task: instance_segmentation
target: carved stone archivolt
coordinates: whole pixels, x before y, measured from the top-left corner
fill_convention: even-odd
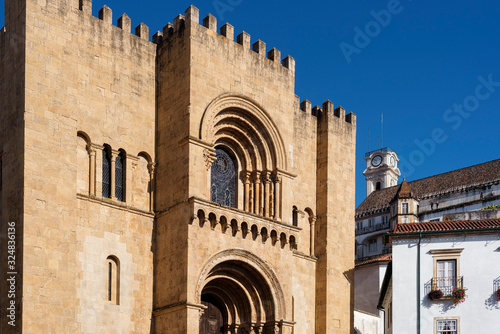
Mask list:
[[[245,250],[239,249],[229,249],[216,254],[207,260],[200,273],[196,289],[196,301],[201,302],[201,295],[213,295],[224,302],[231,315],[227,320],[230,325],[242,325],[241,319],[250,319],[257,324],[262,324],[279,321],[285,317],[285,307],[284,296],[276,274],[266,263],[255,255]],[[259,291],[245,291],[245,287],[253,287]],[[253,314],[244,314],[240,312],[250,312]],[[256,326],[247,326],[255,330]],[[233,297],[232,293],[237,294]]]
[[[204,113],[200,127],[200,139],[208,143],[216,143],[218,139],[226,137],[230,140],[239,143],[244,144],[243,149],[253,151],[252,157],[260,157],[260,165],[256,165],[259,161],[250,161],[241,169],[250,169],[249,167],[261,169],[273,169],[273,167],[286,170],[286,156],[283,141],[276,125],[270,117],[258,103],[247,97],[241,95],[227,94],[223,94],[212,101],[206,109]]]

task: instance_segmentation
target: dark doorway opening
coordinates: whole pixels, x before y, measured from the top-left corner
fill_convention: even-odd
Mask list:
[[[220,306],[218,302],[213,298],[209,295],[202,295],[202,304],[207,307],[204,311],[203,315],[200,319],[200,329],[199,334],[219,334],[224,333],[224,321]]]

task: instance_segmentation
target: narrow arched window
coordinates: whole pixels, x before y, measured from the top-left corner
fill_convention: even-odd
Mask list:
[[[298,210],[296,206],[293,206],[292,215],[292,222],[293,226],[298,226]]]
[[[124,186],[125,182],[124,183],[125,175],[125,155],[123,151],[120,151],[120,154],[116,157],[115,164],[115,195],[116,199],[120,201],[124,201],[124,197],[125,190]]]
[[[113,256],[108,256],[106,266],[106,277],[107,275],[106,284],[106,300],[111,303],[119,305],[119,281],[120,277],[119,268],[119,262],[117,258]]]
[[[111,196],[111,159],[110,152],[109,148],[105,147],[102,151],[102,196],[106,198],[110,198]]]
[[[226,150],[220,148],[216,148],[216,159],[212,165],[211,170],[211,201],[217,203],[231,207],[235,207],[236,199],[237,166],[236,162]]]
[[[380,190],[381,188],[381,184],[382,183],[378,182],[376,184],[376,190]]]

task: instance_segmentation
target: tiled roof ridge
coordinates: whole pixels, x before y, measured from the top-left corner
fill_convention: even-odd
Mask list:
[[[433,177],[445,175],[450,173],[454,173],[477,167],[483,165],[492,163],[497,161],[500,162],[500,159],[495,159],[490,161],[489,161],[461,168],[449,171],[428,176],[415,180],[409,182],[410,184],[414,182],[419,181],[425,180],[431,178],[435,178]],[[500,179],[500,174],[499,177]]]
[[[500,169],[500,159],[493,160],[470,166],[430,176],[407,182],[411,188],[413,196],[418,199],[430,198],[436,196],[476,187],[493,183],[500,182],[500,173],[496,172]],[[387,208],[390,202],[394,197],[401,184],[397,185],[372,192],[356,209],[356,217],[360,217],[378,210]],[[446,179],[452,179],[451,181]]]
[[[408,183],[405,179],[404,177],[403,179],[403,181],[400,185],[398,191],[397,191],[395,196],[392,201],[396,200],[398,198],[409,198],[413,197],[413,192],[410,185]]]
[[[392,253],[387,253],[389,254],[383,254],[374,258],[371,258],[367,260],[365,260],[355,264],[355,267],[359,267],[365,265],[373,263],[389,261],[393,260],[392,259]]]
[[[448,231],[453,232],[453,231],[470,230],[470,231],[482,229],[500,230],[500,218],[496,218],[492,219],[465,220],[430,222],[411,223],[401,224],[397,224],[392,234],[402,234],[416,232],[430,232],[437,231],[444,232]]]

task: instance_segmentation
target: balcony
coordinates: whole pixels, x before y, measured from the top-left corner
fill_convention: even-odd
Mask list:
[[[390,228],[390,223],[388,220],[388,222],[376,224],[370,227],[364,227],[360,229],[355,228],[355,235],[360,235],[372,232],[384,230]]]
[[[435,277],[430,280],[430,282],[426,283],[425,288],[426,294],[428,294],[432,291],[440,290],[443,294],[441,298],[435,298],[438,299],[447,299],[452,298],[453,289],[458,288],[463,288],[463,275],[458,277]]]

